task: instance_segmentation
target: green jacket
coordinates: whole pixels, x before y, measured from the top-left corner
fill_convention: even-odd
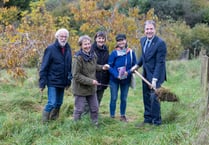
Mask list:
[[[73,81],[72,82],[72,90],[74,95],[82,96],[86,96],[93,95],[96,93],[96,85],[93,85],[93,80],[96,80],[96,70],[102,70],[102,65],[97,65],[97,57],[95,57],[90,61],[86,61],[80,56],[74,56],[72,68]]]

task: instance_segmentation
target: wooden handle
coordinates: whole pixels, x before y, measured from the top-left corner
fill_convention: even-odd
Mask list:
[[[157,90],[151,86],[153,85],[138,72],[139,71],[134,70],[135,73],[148,85],[155,91]]]

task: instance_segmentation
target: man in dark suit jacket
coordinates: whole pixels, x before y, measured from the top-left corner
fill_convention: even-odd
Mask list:
[[[152,88],[160,88],[162,83],[166,80],[166,56],[167,50],[165,42],[162,39],[155,35],[156,33],[156,25],[154,21],[152,20],[147,20],[145,23],[144,29],[145,37],[141,38],[140,43],[141,41],[142,54],[137,64],[133,67],[132,66],[132,71],[136,70],[137,69],[142,66],[143,66],[143,75],[148,81],[152,83],[151,87],[148,85],[143,81],[142,85],[143,89],[144,112],[144,119],[143,123],[136,125],[138,127],[144,126],[146,124],[160,125],[162,122],[161,118],[160,103],[158,99],[157,100],[157,96]]]

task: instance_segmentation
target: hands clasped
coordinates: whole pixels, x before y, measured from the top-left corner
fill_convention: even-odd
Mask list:
[[[105,70],[109,70],[110,67],[109,64],[104,64],[106,65],[103,65],[102,69]]]

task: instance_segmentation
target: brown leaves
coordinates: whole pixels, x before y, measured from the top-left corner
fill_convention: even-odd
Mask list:
[[[55,25],[53,19],[51,15],[45,11],[44,2],[39,2],[32,5],[32,12],[23,12],[22,15],[23,17],[21,23],[18,28],[17,28],[12,25],[7,25],[4,29],[2,26],[2,32],[0,36],[0,53],[1,51],[0,58],[0,68],[8,69],[7,71],[14,79],[18,81],[20,79],[22,82],[27,76],[23,68],[30,65],[30,63],[34,63],[38,64],[41,59],[44,50],[48,45],[54,41]]]

